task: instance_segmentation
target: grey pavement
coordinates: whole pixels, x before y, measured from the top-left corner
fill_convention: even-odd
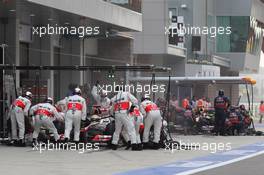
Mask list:
[[[209,170],[195,174],[193,175],[263,175],[264,173],[264,168],[263,164],[264,160],[264,156],[262,155],[241,161],[235,163]]]
[[[82,175],[93,174],[108,175],[119,172],[148,167],[156,166],[182,160],[188,160],[200,156],[211,154],[210,151],[198,150],[183,150],[172,152],[163,149],[157,150],[146,150],[139,152],[127,151],[122,149],[115,151],[109,150],[98,152],[92,152],[88,151],[80,155],[77,151],[46,151],[41,154],[37,151],[33,151],[30,147],[23,148],[11,147],[0,145],[0,175],[18,175],[16,174],[24,175],[36,174],[41,175]],[[245,145],[263,141],[264,137],[250,136],[229,136],[225,137],[219,136],[175,136],[175,140],[180,140],[186,143],[223,143],[225,144],[230,142],[232,149]]]

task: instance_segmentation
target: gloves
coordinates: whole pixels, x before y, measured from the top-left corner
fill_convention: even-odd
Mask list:
[[[130,113],[134,111],[134,108],[137,106],[132,105],[129,110]]]
[[[86,120],[81,120],[81,128],[85,128],[86,124]]]
[[[99,83],[98,79],[95,84],[96,87],[98,87]]]

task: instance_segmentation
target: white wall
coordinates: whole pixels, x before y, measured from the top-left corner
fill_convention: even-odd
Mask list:
[[[252,0],[214,0],[215,4],[215,15],[218,16],[250,16],[251,12]]]
[[[263,23],[264,23],[264,3],[263,3],[258,0],[252,0],[252,5],[251,16],[255,17],[255,18]]]
[[[137,54],[163,54],[167,52],[167,47],[168,43],[167,38],[165,35],[166,18],[168,17],[168,7],[166,1],[167,0],[143,0],[142,3],[143,26],[143,31],[134,33],[135,40],[134,47],[134,53]]]
[[[113,24],[122,27],[137,31],[141,31],[142,29],[142,16],[141,14],[125,8],[100,0],[88,0],[90,1],[84,0],[63,0],[62,4],[61,1],[47,0],[28,0],[28,1],[46,6],[58,9],[65,11],[82,16],[88,17],[97,20]]]

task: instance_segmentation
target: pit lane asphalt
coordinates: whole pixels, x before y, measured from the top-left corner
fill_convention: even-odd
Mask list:
[[[173,162],[187,160],[202,156],[210,155],[210,151],[200,150],[178,150],[174,152],[162,149],[158,150],[146,150],[138,152],[128,151],[122,149],[115,151],[109,150],[98,152],[90,152],[88,151],[82,154],[78,153],[78,151],[44,151],[41,155],[39,151],[34,151],[29,147],[24,148],[8,147],[4,145],[0,145],[0,174],[7,175],[18,175],[16,174],[25,175],[48,175],[83,175],[92,174],[109,175],[136,169],[156,166]],[[229,136],[225,137],[219,136],[174,136],[174,140],[181,140],[187,143],[231,143],[232,149],[234,149],[242,146],[259,142],[264,140],[264,136]]]
[[[195,174],[193,175],[263,175],[264,173],[264,168],[263,164],[264,160],[264,156],[262,155],[241,161],[235,163],[209,170]]]

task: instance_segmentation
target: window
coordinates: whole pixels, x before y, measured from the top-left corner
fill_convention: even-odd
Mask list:
[[[112,3],[126,8],[136,11],[141,13],[141,8],[142,0],[104,0],[104,1]]]
[[[226,16],[218,16],[217,19],[217,26],[219,27],[223,27],[228,28],[226,27],[231,27],[232,33],[229,35],[218,35],[217,38],[217,52],[246,52],[247,48],[247,42],[249,34],[249,29],[250,23],[249,25],[250,20],[249,17],[243,16],[230,16],[232,17]]]
[[[192,36],[192,51],[201,51],[201,36]]]
[[[30,65],[29,58],[29,43],[20,42],[20,65],[23,66],[28,66]],[[21,80],[24,79],[29,79],[30,77],[30,71],[28,70],[24,70],[19,72],[21,73],[20,74]]]
[[[169,17],[172,21],[173,16],[178,16],[177,12],[177,8],[169,8]]]
[[[215,53],[215,38],[211,35],[207,35],[207,54],[211,55],[211,54]],[[216,20],[215,16],[209,15],[208,16],[207,20],[208,26],[209,28],[217,26],[216,25]]]

